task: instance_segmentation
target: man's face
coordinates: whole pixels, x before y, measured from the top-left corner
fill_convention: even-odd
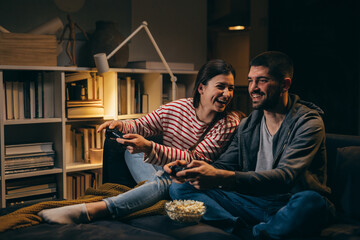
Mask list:
[[[254,109],[258,109],[269,110],[274,109],[280,100],[281,92],[281,87],[278,81],[276,81],[273,77],[268,74],[269,69],[267,67],[259,66],[251,66],[248,76],[248,89],[250,96],[252,100],[252,105]]]

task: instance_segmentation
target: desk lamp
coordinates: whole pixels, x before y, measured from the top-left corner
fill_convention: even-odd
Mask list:
[[[108,71],[109,71],[108,59],[109,59],[122,47],[140,31],[141,29],[145,29],[145,30],[155,49],[166,69],[171,78],[172,86],[172,100],[176,100],[176,83],[177,79],[172,72],[170,68],[153,37],[148,27],[148,23],[144,20],[141,25],[132,33],[121,43],[108,55],[104,53],[98,53],[94,55],[95,64],[97,69],[99,73],[104,73]]]

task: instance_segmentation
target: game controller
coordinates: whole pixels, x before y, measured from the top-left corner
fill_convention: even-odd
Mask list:
[[[117,128],[111,129],[108,128],[108,127],[106,128],[105,137],[108,139],[112,139],[121,138],[123,137],[123,133],[118,130]]]
[[[173,165],[169,167],[171,170],[171,171],[170,175],[174,177],[178,177],[176,176],[177,172],[182,171],[186,169],[189,169],[185,166]]]

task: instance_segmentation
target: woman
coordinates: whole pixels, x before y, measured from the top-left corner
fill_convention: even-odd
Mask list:
[[[41,211],[39,215],[47,222],[64,224],[71,223],[82,223],[109,216],[118,218],[147,207],[168,196],[168,191],[171,181],[169,175],[158,169],[168,163],[180,159],[190,162],[194,159],[210,162],[214,160],[223,152],[230,141],[236,128],[240,121],[238,114],[227,109],[228,105],[233,97],[235,72],[231,65],[222,60],[212,60],[205,64],[199,71],[195,84],[193,98],[181,99],[164,105],[153,112],[137,120],[115,121],[106,122],[99,127],[98,132],[108,127],[112,129],[116,127],[125,134],[122,138],[115,139],[120,143],[125,144],[129,153],[145,153],[139,158],[126,154],[126,161],[133,176],[136,181],[148,180],[148,182],[134,189],[114,197],[107,198],[99,202],[75,205]],[[163,146],[143,138],[163,134]]]

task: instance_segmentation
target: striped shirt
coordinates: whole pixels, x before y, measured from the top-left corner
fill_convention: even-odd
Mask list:
[[[144,162],[162,166],[170,162],[181,159],[189,162],[193,159],[204,160],[210,162],[218,157],[225,150],[224,148],[231,139],[240,121],[238,115],[234,113],[230,113],[227,117],[219,120],[206,135],[193,151],[187,150],[196,143],[208,126],[209,125],[197,119],[192,98],[187,98],[174,101],[164,105],[153,112],[141,118],[134,120],[129,120],[123,121],[123,131],[127,133],[136,133],[146,137],[154,136],[163,134],[163,145],[152,142],[152,152],[145,157]]]

